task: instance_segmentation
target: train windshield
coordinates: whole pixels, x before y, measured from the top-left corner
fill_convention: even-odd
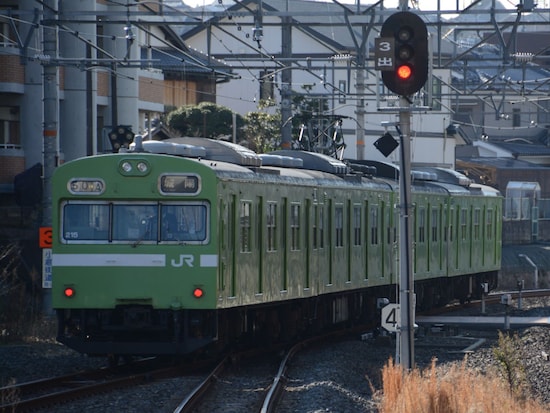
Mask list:
[[[135,245],[139,244],[162,243],[196,243],[203,244],[208,242],[208,218],[209,204],[202,202],[170,203],[108,203],[68,202],[63,205],[62,224],[62,243],[131,243]]]

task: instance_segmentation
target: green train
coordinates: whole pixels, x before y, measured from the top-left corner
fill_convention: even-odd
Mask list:
[[[398,235],[398,170],[389,164],[363,161],[344,162],[316,153],[286,150],[260,155],[228,142],[198,138],[180,138],[168,141],[137,141],[128,151],[88,157],[68,162],[57,168],[53,178],[53,305],[59,318],[57,340],[82,353],[93,355],[144,355],[185,354],[200,349],[232,345],[248,339],[272,341],[283,340],[340,323],[352,323],[380,317],[377,305],[382,297],[395,300],[399,266]],[[412,173],[413,259],[417,307],[427,308],[480,295],[482,281],[495,288],[501,260],[502,200],[497,190],[472,183],[459,173],[439,168],[426,168]]]

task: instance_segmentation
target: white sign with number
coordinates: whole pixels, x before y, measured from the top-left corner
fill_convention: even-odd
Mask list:
[[[381,315],[381,323],[383,328],[390,332],[397,332],[401,324],[400,304],[389,304],[382,308]]]

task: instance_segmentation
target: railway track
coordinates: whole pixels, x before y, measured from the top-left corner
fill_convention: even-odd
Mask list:
[[[264,350],[255,350],[227,356],[217,365],[203,381],[184,397],[181,403],[175,408],[174,413],[206,412],[219,411],[219,407],[223,400],[225,410],[270,413],[274,412],[285,387],[286,381],[285,373],[292,359],[304,348],[350,333],[351,329],[345,329],[297,342],[288,351],[283,351],[279,348],[271,348]],[[356,330],[363,330],[364,326]]]
[[[154,359],[146,359],[116,368],[105,368],[75,373],[5,386],[0,388],[0,412],[22,412],[31,411],[70,402],[77,399],[134,386],[144,383],[190,373],[202,367],[200,363],[195,363],[191,366],[162,366]]]

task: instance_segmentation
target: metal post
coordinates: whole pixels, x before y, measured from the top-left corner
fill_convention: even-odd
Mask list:
[[[414,368],[414,280],[412,270],[412,258],[411,249],[412,241],[410,211],[411,207],[410,158],[410,124],[411,120],[410,101],[405,97],[400,97],[399,123],[401,128],[400,137],[400,168],[399,179],[400,201],[400,302],[401,321],[400,344],[401,358],[400,362],[403,368],[410,369]]]
[[[43,173],[43,186],[42,223],[44,227],[51,227],[52,223],[52,177],[57,164],[58,109],[58,69],[56,65],[57,53],[57,44],[58,38],[57,33],[57,26],[53,21],[57,18],[58,6],[58,0],[46,0],[43,7],[44,17],[43,40],[43,47],[44,55],[49,57],[45,62],[43,68],[44,115],[43,132],[43,160],[44,164]],[[50,287],[43,290],[43,309],[46,314],[50,314],[52,310],[51,293]]]
[[[523,258],[534,268],[534,289],[537,289],[538,287],[538,266],[534,263],[530,257],[524,254],[519,254],[518,257]]]

